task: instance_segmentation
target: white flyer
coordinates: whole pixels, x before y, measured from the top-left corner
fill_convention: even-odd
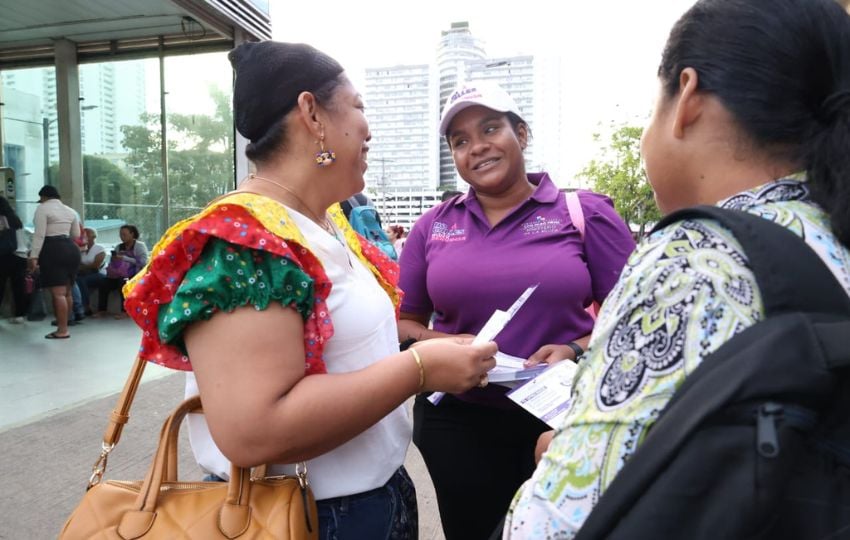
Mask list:
[[[549,367],[545,364],[540,364],[530,367],[525,367],[525,360],[499,351],[496,353],[495,358],[497,363],[495,367],[488,372],[488,378],[491,383],[500,384],[504,386],[515,387],[523,381],[530,379],[538,375]]]
[[[504,328],[540,284],[535,284],[525,290],[515,302],[511,305],[507,311],[499,310],[495,310],[484,326],[472,341],[473,344],[485,343],[493,340],[500,331]],[[433,392],[427,399],[434,404],[438,404],[445,394],[444,392]]]
[[[573,382],[577,368],[577,364],[569,360],[563,360],[546,369],[540,374],[507,394],[509,398],[554,429],[558,427],[569,410]]]

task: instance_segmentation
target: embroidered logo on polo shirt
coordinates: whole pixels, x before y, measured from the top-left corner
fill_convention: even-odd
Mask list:
[[[561,227],[561,220],[558,218],[549,218],[539,215],[527,222],[521,225],[521,229],[524,235],[531,235],[555,232]]]
[[[434,222],[432,226],[431,235],[431,241],[452,242],[464,241],[467,238],[465,229],[457,227],[457,223],[450,226],[445,223],[439,222]]]

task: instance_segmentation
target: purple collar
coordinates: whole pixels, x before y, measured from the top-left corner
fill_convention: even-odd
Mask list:
[[[541,172],[537,173],[527,173],[528,182],[536,186],[530,198],[530,199],[540,203],[553,203],[560,195],[560,191],[554,184],[546,172]],[[453,203],[455,207],[465,205],[468,199],[478,199],[474,190],[471,186],[468,191],[457,198],[458,199]]]

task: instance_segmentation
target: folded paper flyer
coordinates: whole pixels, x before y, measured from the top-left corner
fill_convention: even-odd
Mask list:
[[[536,289],[539,284],[528,287],[510,307],[507,311],[499,310],[495,310],[485,325],[473,340],[473,344],[485,343],[493,340],[496,336],[509,322]],[[436,405],[442,399],[445,394],[444,392],[434,392],[427,398],[430,402]],[[498,366],[498,355],[497,357],[497,368]]]
[[[568,360],[563,360],[547,368],[538,375],[507,394],[509,398],[554,429],[560,425],[569,410],[572,387],[577,367],[575,362]]]

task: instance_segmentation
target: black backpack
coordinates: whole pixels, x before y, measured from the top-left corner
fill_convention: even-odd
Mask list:
[[[6,226],[0,231],[0,256],[4,256],[9,255],[15,252],[17,248],[17,243],[16,230],[12,228],[5,217],[0,216],[5,223]]]
[[[850,302],[844,289],[820,259],[797,235],[763,218],[742,212],[708,206],[676,212],[658,223],[656,230],[681,220],[700,218],[716,220],[731,230],[748,256],[765,304],[766,318],[735,336],[707,358],[690,374],[663,411],[638,450],[631,456],[591,513],[575,540],[608,539],[712,539],[850,539],[850,389],[847,382],[850,363]]]

